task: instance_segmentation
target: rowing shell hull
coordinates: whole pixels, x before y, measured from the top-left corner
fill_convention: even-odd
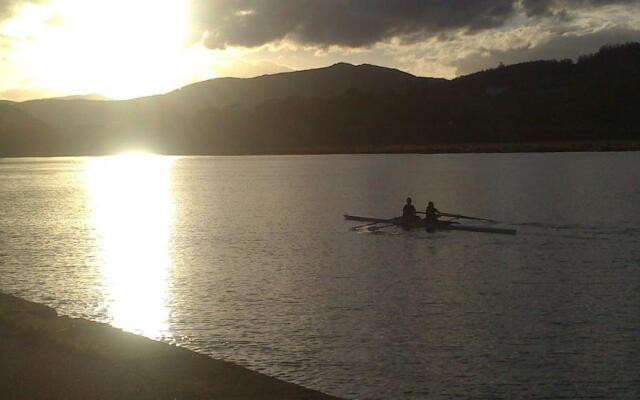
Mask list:
[[[361,222],[378,223],[387,223],[396,225],[407,229],[422,228],[429,230],[449,230],[475,232],[513,235],[517,233],[517,231],[513,229],[498,228],[466,225],[458,224],[453,222],[416,220],[415,222],[408,222],[400,218],[385,219],[369,217],[356,216],[348,215],[344,215],[346,220]]]

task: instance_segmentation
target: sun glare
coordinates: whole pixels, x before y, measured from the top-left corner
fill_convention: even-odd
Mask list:
[[[85,172],[86,184],[91,200],[90,208],[100,254],[104,295],[112,325],[155,338],[166,336],[168,332],[167,283],[172,262],[169,253],[169,242],[172,229],[173,207],[170,185],[170,170],[175,158],[141,153],[132,153],[115,156],[91,158],[87,161]]]
[[[19,51],[22,63],[33,78],[32,84],[48,88],[55,92],[80,93],[95,92],[118,99],[161,93],[175,88],[185,83],[194,72],[193,49],[184,48],[188,30],[188,12],[186,0],[109,0],[54,0],[47,6],[28,6],[4,28],[5,34],[10,34],[14,38],[24,38],[15,54]]]

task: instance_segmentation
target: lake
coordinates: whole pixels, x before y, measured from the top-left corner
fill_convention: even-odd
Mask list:
[[[334,395],[361,399],[542,398],[600,398],[638,399],[640,389],[640,152],[610,153],[271,156],[257,157],[170,157],[134,155],[98,158],[0,159],[0,290],[54,307],[62,314],[95,320],[224,359],[276,377]],[[352,232],[342,213],[388,218],[400,214],[406,197],[411,196],[420,211],[430,199],[442,211],[481,216],[504,222],[497,226],[518,229],[516,236],[463,232],[404,231],[393,227],[374,232]]]

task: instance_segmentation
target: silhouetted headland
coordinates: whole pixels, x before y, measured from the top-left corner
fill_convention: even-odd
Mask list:
[[[470,152],[640,150],[640,114],[636,109],[640,101],[640,42],[622,45],[606,46],[595,54],[582,56],[577,60],[546,60],[499,67],[450,80],[418,77],[398,70],[369,65],[356,66],[342,63],[325,68],[263,76],[249,79],[221,78],[194,84],[166,94],[124,101],[103,101],[71,98],[28,101],[20,103],[0,102],[0,156],[27,156],[108,154],[134,148],[142,148],[164,154],[224,155],[231,154],[281,154],[413,152],[417,153]]]
[[[244,399],[336,399],[330,396],[254,372],[231,363],[218,360],[183,349],[124,332],[104,324],[58,316],[53,309],[0,293],[0,351],[3,359],[0,363],[0,397],[13,400],[66,399]]]

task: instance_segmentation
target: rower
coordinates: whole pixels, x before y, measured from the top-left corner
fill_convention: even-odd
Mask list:
[[[411,221],[417,219],[416,212],[417,212],[415,208],[412,204],[412,200],[409,196],[406,200],[406,204],[404,205],[403,210],[402,218],[406,221]]]
[[[441,214],[435,207],[433,202],[429,200],[426,210],[425,215],[426,213],[424,220],[427,221],[437,221]]]

